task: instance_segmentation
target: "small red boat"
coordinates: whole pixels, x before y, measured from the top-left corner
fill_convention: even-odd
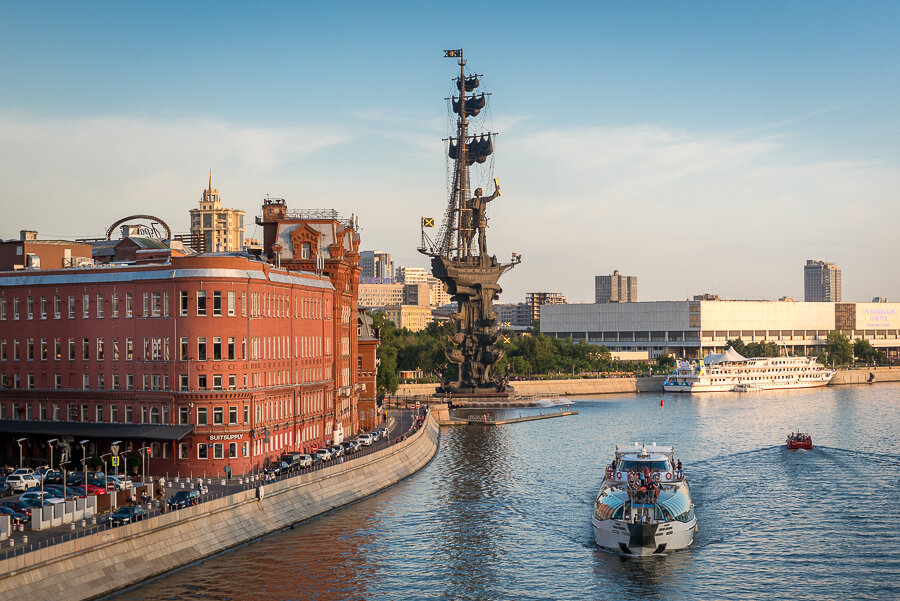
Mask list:
[[[793,450],[802,449],[811,450],[813,447],[812,440],[810,434],[799,433],[791,433],[786,440],[787,448]]]

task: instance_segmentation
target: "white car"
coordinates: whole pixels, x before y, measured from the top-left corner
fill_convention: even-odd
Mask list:
[[[374,441],[373,437],[369,433],[365,433],[358,436],[356,440],[361,444],[359,445],[367,446],[371,446]]]
[[[332,454],[330,450],[322,448],[324,449],[318,449],[314,454],[322,461],[328,461],[332,458]]]
[[[21,494],[19,498],[20,501],[36,500],[39,501],[43,500],[45,503],[54,504],[62,503],[63,499],[54,496],[49,492],[32,491]]]
[[[6,478],[6,483],[13,492],[23,492],[33,486],[40,486],[41,483],[34,475],[25,473],[13,473]]]
[[[106,480],[107,482],[107,488],[110,488],[110,486],[114,486],[116,490],[123,490],[134,487],[132,481],[121,477],[111,476],[107,476]]]
[[[34,475],[34,470],[30,468],[19,468],[14,471],[11,475]]]
[[[301,468],[310,467],[313,463],[313,458],[308,454],[301,454],[297,462],[297,466]]]

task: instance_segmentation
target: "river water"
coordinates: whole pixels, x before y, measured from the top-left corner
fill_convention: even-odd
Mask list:
[[[497,427],[458,427],[443,429],[439,453],[425,469],[378,495],[116,595],[115,600],[436,599],[497,600],[504,599],[774,599],[900,599],[900,383],[827,388],[823,390],[712,394],[707,396],[644,394],[607,395],[571,401],[580,415]],[[700,528],[692,548],[666,557],[627,558],[597,550],[589,523],[593,501],[615,444],[636,441],[674,444],[691,486]],[[811,432],[816,447],[811,451],[787,451],[783,440],[793,428]],[[511,416],[555,410],[538,408],[505,412]]]

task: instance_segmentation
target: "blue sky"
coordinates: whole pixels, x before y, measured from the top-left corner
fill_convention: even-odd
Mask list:
[[[900,217],[900,136],[898,3],[776,2],[474,3],[461,15],[452,3],[397,2],[265,3],[6,3],[0,23],[0,188],[6,217],[0,235],[8,239],[26,226],[51,236],[97,235],[120,216],[150,210],[183,232],[210,170],[225,203],[255,215],[265,194],[286,198],[290,207],[331,207],[360,216],[364,247],[391,251],[397,264],[426,265],[416,251],[419,216],[440,214],[446,202],[445,162],[440,140],[449,129],[445,102],[455,68],[441,50],[461,47],[493,96],[484,126],[499,132],[494,167],[504,194],[491,208],[490,248],[501,257],[518,250],[526,262],[505,276],[503,302],[515,302],[532,290],[561,291],[573,301],[592,301],[593,276],[617,270],[637,277],[642,300],[681,298],[708,290],[732,298],[802,297],[802,266],[807,258],[828,259],[843,267],[845,300],[868,300],[876,294],[900,300],[900,273],[892,243]]]

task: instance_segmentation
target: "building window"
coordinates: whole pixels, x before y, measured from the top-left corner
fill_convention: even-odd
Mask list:
[[[27,377],[27,388],[32,389],[35,387],[35,383],[34,374],[28,374]],[[31,405],[28,405],[29,409],[30,409]]]
[[[82,298],[82,317],[85,319],[89,318],[90,314],[90,309],[89,305],[90,297],[88,294],[84,294]]]
[[[76,344],[74,339],[70,338],[68,340],[68,358],[71,362],[75,360],[76,348]]]
[[[132,361],[134,354],[134,344],[132,338],[128,337],[126,340],[126,350],[125,357],[127,361]]]
[[[247,296],[246,292],[242,292],[241,297],[242,316],[247,316]],[[5,316],[5,311],[4,314]]]
[[[311,246],[309,242],[301,244],[301,259],[307,259],[311,258]]]
[[[178,453],[179,459],[188,459],[188,452],[189,447],[188,443],[179,443],[179,447]],[[198,454],[199,456],[199,451]]]
[[[238,444],[234,442],[230,443],[229,444],[229,457],[230,459],[234,459],[238,458]]]
[[[68,319],[74,319],[75,315],[75,295],[68,295]]]
[[[26,356],[27,360],[32,361],[34,360],[34,338],[28,338],[26,342]]]
[[[62,378],[61,374],[58,373],[54,375],[55,387],[57,389],[61,389]]]
[[[213,410],[213,425],[224,425],[224,409],[221,407],[215,407]]]
[[[126,405],[124,408],[124,423],[133,423],[133,409],[131,405]]]
[[[62,358],[62,343],[61,338],[56,338],[54,341],[54,356],[56,361],[60,361]],[[4,358],[5,360],[5,353]]]
[[[188,292],[184,290],[179,291],[179,316],[188,316]]]
[[[236,375],[234,374],[230,374],[229,377],[229,390],[236,390]]]
[[[221,291],[213,291],[213,316],[222,316],[222,295]]]
[[[0,299],[0,320],[6,320],[7,308],[7,299],[4,297]]]
[[[118,338],[112,338],[112,357],[113,361],[119,361],[119,342]]]
[[[125,317],[129,318],[133,316],[133,294],[129,292],[125,295]]]
[[[19,320],[20,314],[20,299],[16,296],[13,300],[13,320]]]
[[[40,356],[42,361],[46,361],[48,358],[48,345],[46,339],[42,338],[40,342]]]
[[[150,424],[160,424],[160,410],[156,407],[152,407],[150,410]]]
[[[96,356],[97,360],[104,360],[105,353],[104,350],[104,338],[97,338],[96,341],[97,348],[96,352]]]
[[[86,361],[90,359],[90,338],[83,338],[82,350],[83,348],[82,358]]]
[[[207,316],[206,290],[199,290],[197,294],[197,316]]]
[[[148,407],[145,406],[141,407],[141,423],[146,425],[147,421],[147,408]]]
[[[114,292],[111,295],[111,318],[118,318],[118,293]]]
[[[208,376],[200,374],[202,375],[198,375],[198,389],[201,390],[206,390],[207,388],[207,377]]]
[[[98,374],[97,379],[98,389],[103,390],[105,387],[105,375],[103,374]]]
[[[34,312],[33,301],[32,297],[29,295],[26,299],[27,319],[32,320]]]
[[[208,459],[208,450],[207,443],[199,443],[197,449],[197,458],[203,460]]]
[[[204,426],[208,425],[207,416],[207,408],[201,407],[197,409],[197,425]]]
[[[96,408],[96,422],[98,423],[102,423],[103,421],[103,406],[101,405],[97,405]]]
[[[89,389],[90,385],[90,378],[89,374],[83,374],[83,389]]]
[[[227,299],[228,307],[227,305],[228,316],[235,316],[236,312],[236,293],[233,291],[228,291],[227,295]]]
[[[40,298],[40,309],[41,319],[47,319],[47,302],[46,297],[42,296]]]
[[[179,407],[179,424],[184,425],[188,424],[189,416],[189,407]]]
[[[219,337],[213,337],[213,360],[222,360],[222,339]]]
[[[126,390],[133,390],[134,388],[134,378],[133,374],[126,374]]]
[[[244,424],[249,424],[249,405],[245,405],[243,408],[243,420]]]
[[[162,313],[161,294],[160,292],[153,292],[151,296],[151,317],[160,317]]]
[[[206,360],[207,352],[206,354],[207,348],[207,343],[205,337],[198,337],[198,348],[197,359],[202,361]]]
[[[112,379],[113,386],[111,387],[115,390],[119,390],[120,388],[120,378],[119,374],[113,374]]]
[[[213,378],[213,389],[216,390],[222,390],[222,384],[223,382],[222,375],[214,375]]]
[[[227,356],[228,360],[235,360],[235,337],[227,337]]]
[[[88,405],[84,404],[86,405],[81,405],[81,421],[84,422],[88,422],[89,420],[89,409]]]
[[[97,294],[96,299],[96,314],[97,318],[103,318],[104,314],[103,303],[103,294]]]
[[[214,459],[224,459],[224,447],[223,443],[216,443],[213,445],[214,453]]]
[[[189,388],[189,378],[187,374],[179,374],[179,391],[187,391]]]

